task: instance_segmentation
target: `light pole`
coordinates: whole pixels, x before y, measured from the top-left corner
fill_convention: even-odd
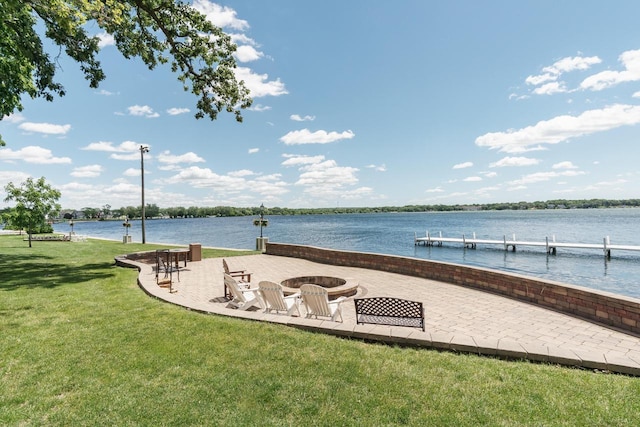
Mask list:
[[[260,209],[260,238],[263,238],[263,234],[262,230],[264,225],[264,204],[261,204]]]
[[[142,233],[142,243],[144,244],[146,243],[145,228],[145,207],[144,184],[144,153],[149,153],[149,147],[141,145],[139,149],[141,154],[141,191],[142,213],[141,231]]]
[[[260,237],[256,239],[256,250],[264,252],[266,249],[266,243],[269,239],[263,236],[263,227],[268,226],[268,220],[264,218],[264,204],[261,204],[260,209],[260,215],[259,219],[254,219],[253,224],[260,227]]]

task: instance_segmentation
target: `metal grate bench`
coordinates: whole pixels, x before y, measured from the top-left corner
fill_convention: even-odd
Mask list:
[[[420,302],[388,297],[373,297],[371,298],[358,298],[354,299],[356,314],[356,319],[358,324],[364,323],[397,326],[415,327],[420,328],[425,332],[424,311],[423,304]]]

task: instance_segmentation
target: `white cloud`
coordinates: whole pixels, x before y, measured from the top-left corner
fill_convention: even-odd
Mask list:
[[[593,65],[601,63],[601,59],[595,56],[589,57],[577,56],[575,57],[566,57],[559,60],[552,65],[542,68],[542,74],[533,76],[529,76],[524,80],[527,84],[536,86],[545,84],[533,91],[537,94],[549,94],[561,92],[566,92],[565,84],[557,81],[562,74],[577,70],[587,70]]]
[[[127,108],[130,115],[135,116],[143,116],[149,118],[153,118],[160,117],[158,113],[153,111],[151,107],[147,105],[142,106],[138,105],[134,105]]]
[[[315,116],[306,115],[303,117],[297,114],[294,114],[290,116],[290,118],[291,120],[300,122],[307,121],[311,121],[315,120]]]
[[[383,165],[378,165],[372,164],[365,167],[367,167],[368,168],[376,170],[374,171],[382,172],[386,172],[386,165],[382,164]]]
[[[580,86],[583,89],[587,89],[597,91],[611,87],[624,82],[640,81],[640,50],[632,50],[623,52],[618,59],[626,69],[623,71],[614,71],[608,70],[595,74],[584,79]]]
[[[115,45],[115,40],[114,38],[111,34],[104,32],[97,34],[98,39],[99,37],[98,47],[101,49],[107,46],[114,45]]]
[[[543,85],[533,90],[533,94],[534,93],[538,95],[551,95],[556,93],[560,93],[567,92],[564,82],[551,82]]]
[[[63,184],[60,188],[63,190],[68,190],[85,191],[90,190],[95,188],[93,185],[84,183],[70,182],[71,183]]]
[[[475,141],[476,145],[509,153],[517,153],[542,149],[541,144],[556,144],[572,138],[609,130],[628,125],[640,124],[640,106],[616,104],[602,109],[588,110],[577,116],[562,115],[518,130],[489,133],[479,136]]]
[[[531,97],[528,95],[520,95],[516,93],[511,93],[508,97],[509,100],[513,99],[520,100],[528,99]]]
[[[275,197],[280,196],[289,192],[289,184],[281,180],[281,174],[272,174],[258,177],[250,183],[251,190],[272,201]]]
[[[176,174],[166,179],[159,179],[154,182],[164,187],[175,184],[183,184],[195,188],[206,188],[210,192],[203,200],[211,204],[229,204],[244,205],[255,204],[256,196],[261,201],[273,203],[281,202],[279,196],[289,192],[289,184],[283,181],[280,174],[262,175],[246,169],[232,171],[224,175],[217,174],[208,168],[192,166],[182,169],[167,167],[159,168],[165,170],[178,170]],[[126,173],[135,176],[139,176],[139,170],[132,168]],[[165,158],[166,153],[162,153],[159,157]],[[182,204],[194,203],[191,200]]]
[[[446,191],[440,187],[435,187],[437,188],[428,189],[427,188],[426,193],[442,193]]]
[[[543,83],[551,81],[555,81],[557,79],[557,75],[555,74],[549,73],[545,73],[540,75],[534,76],[528,76],[525,80],[526,83],[532,85],[536,85],[536,86]]]
[[[610,181],[604,181],[598,182],[593,185],[594,188],[616,186],[627,183],[630,182],[624,179],[616,179],[618,180]]]
[[[640,91],[633,93],[632,96],[634,98],[640,98]]]
[[[21,122],[25,120],[25,117],[20,113],[13,113],[3,117],[2,120],[3,121],[7,123],[16,124]]]
[[[577,166],[573,165],[573,163],[569,161],[565,161],[557,163],[553,165],[552,164],[552,169],[577,169]]]
[[[473,162],[463,162],[465,163],[461,163],[454,165],[452,169],[461,169],[468,168],[473,166]]]
[[[254,154],[259,152],[261,150],[258,148],[251,148],[248,150],[248,154]]]
[[[188,108],[178,108],[174,107],[166,110],[167,113],[172,116],[177,115],[188,113],[190,112],[190,109]]]
[[[76,167],[70,174],[71,176],[83,178],[92,178],[100,176],[104,169],[101,165],[96,164],[94,165],[89,165],[81,167]]]
[[[231,8],[226,6],[222,6],[207,0],[195,0],[193,3],[193,7],[201,13],[205,15],[207,19],[215,25],[222,28],[231,28],[237,30],[244,30],[249,28],[248,22],[237,18],[237,12]]]
[[[11,149],[0,149],[0,161],[7,161],[11,162],[19,160],[27,163],[40,164],[68,164],[72,163],[71,159],[67,157],[53,157],[51,150],[36,146],[28,146],[15,151]]]
[[[496,162],[490,164],[489,167],[493,168],[494,167],[501,167],[522,166],[526,166],[537,165],[540,161],[536,159],[524,157],[513,157],[507,156]]]
[[[9,182],[13,182],[14,184],[18,182],[23,182],[27,180],[30,176],[24,172],[16,171],[4,171],[0,170],[0,188],[4,188]],[[4,196],[0,198],[0,202],[3,202]]]
[[[257,43],[251,38],[241,33],[229,33],[231,34],[227,34],[231,37],[232,42],[236,44],[237,45],[246,45],[257,46]]]
[[[370,197],[373,193],[373,189],[369,187],[360,187],[353,190],[343,191],[340,192],[339,197],[344,200],[351,200],[360,199],[364,197]]]
[[[327,132],[323,130],[312,132],[306,129],[295,131],[291,131],[279,139],[287,145],[312,144],[324,144],[346,139],[350,139],[356,135],[350,130],[339,133],[334,131],[330,132]]]
[[[188,152],[184,154],[180,155],[173,155],[168,151],[164,151],[157,156],[157,159],[160,163],[169,164],[194,163],[205,162],[203,158],[192,152]]]
[[[265,55],[256,49],[252,46],[248,45],[240,45],[237,49],[234,55],[238,61],[243,63],[255,61],[263,57]]]
[[[291,155],[285,154],[282,156],[288,159],[281,163],[284,166],[295,166],[311,164],[316,164],[321,162],[325,160],[325,156],[321,155],[313,156],[307,156]]]
[[[479,196],[489,196],[490,191],[491,192],[500,190],[500,186],[489,186],[491,187],[486,187],[480,188],[474,191],[475,194]]]
[[[269,106],[265,106],[260,104],[255,104],[257,105],[251,105],[253,106],[249,107],[249,110],[259,112],[267,111],[272,109],[273,108]]]
[[[229,176],[234,177],[239,177],[252,176],[256,174],[252,171],[245,169],[241,169],[243,170],[233,171],[228,173]]]
[[[241,193],[250,189],[248,182],[242,177],[235,177],[228,175],[221,175],[214,173],[210,168],[201,168],[194,166],[182,170],[167,181],[169,183],[176,183],[185,182],[196,188],[211,188],[225,192]]]
[[[80,148],[83,150],[94,151],[98,151],[120,153],[128,153],[137,152],[140,150],[140,146],[143,145],[149,147],[151,146],[147,144],[140,144],[136,142],[132,141],[125,141],[118,145],[119,146],[114,146],[112,142],[102,141],[91,143],[88,146]]]
[[[238,67],[235,69],[236,79],[244,81],[246,86],[251,92],[250,94],[252,98],[257,98],[267,96],[278,96],[288,94],[284,84],[278,79],[274,81],[268,81],[268,74],[256,74],[251,69],[244,67]]]
[[[41,123],[25,122],[18,125],[19,128],[28,132],[33,132],[46,134],[53,135],[64,135],[68,133],[71,129],[71,125],[68,124],[64,125],[59,125],[47,123]]]
[[[109,158],[117,160],[132,161],[139,161],[140,159],[140,154],[135,152],[128,154],[122,154],[114,153],[109,156]],[[148,154],[145,158],[149,158]]]
[[[482,181],[482,177],[476,176],[470,176],[472,177],[468,177],[462,180],[465,182],[477,182]]]
[[[314,188],[323,187],[340,188],[346,185],[351,185],[356,184],[358,180],[355,174],[359,169],[351,167],[341,167],[333,160],[327,160],[322,162],[309,164],[301,167],[300,169],[302,172],[298,180],[295,184],[298,185],[308,186]]]
[[[137,177],[141,175],[141,169],[137,168],[127,168],[123,173],[123,175],[130,177]],[[147,171],[146,170],[145,173],[145,177],[147,173]]]
[[[102,89],[96,92],[95,93],[99,95],[106,96],[111,96],[115,93]]]
[[[581,171],[568,170],[563,172],[541,172],[528,175],[525,176],[520,179],[512,181],[509,184],[512,186],[518,186],[551,180],[551,179],[559,177],[572,177],[586,174]]]
[[[579,70],[587,70],[593,65],[601,63],[601,59],[596,56],[588,57],[576,56],[578,57],[566,57],[559,60],[555,62],[552,66],[543,68],[543,71],[554,74],[559,74],[572,71]]]

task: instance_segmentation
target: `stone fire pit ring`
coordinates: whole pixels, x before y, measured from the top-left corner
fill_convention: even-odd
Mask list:
[[[341,296],[349,297],[355,295],[358,290],[358,284],[355,280],[347,278],[346,279],[328,276],[302,276],[288,279],[282,281],[283,291],[285,295],[290,295],[299,292],[300,285],[307,284],[314,284],[325,288],[328,292],[328,296],[331,301]]]

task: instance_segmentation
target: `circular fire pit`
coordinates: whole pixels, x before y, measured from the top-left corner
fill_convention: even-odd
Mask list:
[[[328,292],[328,296],[330,300],[336,299],[341,296],[352,296],[357,293],[358,283],[353,280],[327,276],[305,276],[287,279],[281,282],[285,296],[299,292],[300,285],[307,284],[314,284],[326,288]]]

